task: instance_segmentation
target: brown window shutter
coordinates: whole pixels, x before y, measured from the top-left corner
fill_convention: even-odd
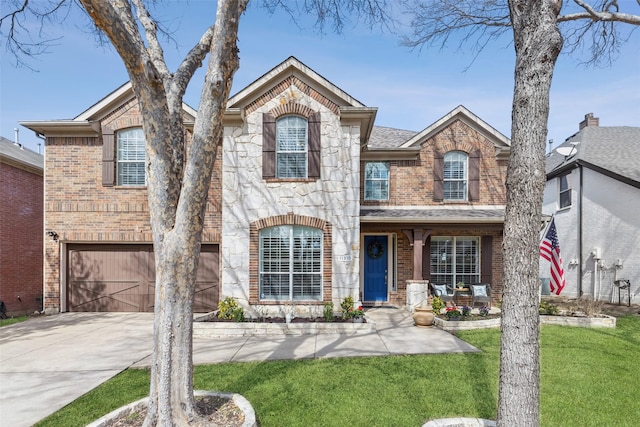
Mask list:
[[[320,154],[321,147],[320,128],[320,113],[317,112],[310,115],[308,122],[308,178],[320,178],[320,167],[321,163]]]
[[[276,125],[275,116],[264,112],[263,117],[263,139],[262,143],[263,161],[263,178],[275,178],[276,174]]]
[[[434,154],[434,172],[433,195],[433,201],[443,201],[443,182],[444,160],[444,155],[437,151]]]
[[[493,248],[493,236],[483,236],[481,239],[481,282],[491,284],[493,275],[492,274],[492,268],[493,256],[492,252]]]
[[[469,157],[468,173],[469,187],[469,201],[479,201],[480,199],[480,158],[480,154],[476,149]]]
[[[102,182],[103,186],[115,186],[115,136],[112,130],[104,128],[102,134],[103,145],[102,164]]]

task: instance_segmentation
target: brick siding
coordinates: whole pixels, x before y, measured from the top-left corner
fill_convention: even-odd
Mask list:
[[[41,309],[43,289],[43,178],[41,173],[33,173],[11,165],[0,163],[0,201],[0,219],[0,235],[2,236],[0,252],[0,280],[0,299],[5,303],[8,315],[19,315],[31,313]]]
[[[152,243],[152,235],[146,187],[102,186],[102,138],[98,137],[48,137],[46,141],[45,187],[45,229],[57,231],[60,241],[54,241],[50,238],[45,238],[45,310],[50,313],[61,310],[60,291],[60,242],[93,243]],[[221,226],[221,161],[218,157],[215,163],[207,202],[202,239],[203,243],[219,243]],[[101,122],[101,127],[115,131],[140,124],[140,114],[136,101],[131,101],[116,110]],[[190,139],[187,132],[187,144]]]

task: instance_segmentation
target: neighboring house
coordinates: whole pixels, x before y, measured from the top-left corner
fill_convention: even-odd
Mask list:
[[[543,214],[554,215],[556,224],[567,284],[561,295],[569,297],[592,296],[599,300],[618,302],[617,279],[628,279],[631,285],[630,292],[632,303],[640,303],[640,207],[640,127],[599,127],[599,119],[588,113],[579,126],[579,132],[570,137],[548,155],[546,163],[547,182],[544,195]],[[549,277],[548,262],[541,260],[541,277]],[[622,290],[622,300],[626,302],[629,290]]]
[[[0,237],[0,300],[4,305],[5,314],[9,316],[27,314],[42,310],[43,279],[43,166],[44,160],[43,156],[5,138],[0,137]]]
[[[502,287],[502,235],[506,195],[505,181],[510,141],[461,105],[419,133],[374,126],[377,109],[367,107],[292,56],[233,96],[228,102],[222,148],[215,163],[206,215],[198,287],[203,296],[196,301],[195,311],[212,311],[220,299],[231,295],[247,307],[261,313],[293,309],[306,314],[320,314],[325,302],[333,302],[336,309],[347,295],[366,304],[413,306],[426,298],[426,283],[491,282],[494,300],[500,298]],[[48,312],[86,310],[149,310],[153,303],[153,258],[144,173],[144,141],[138,107],[128,83],[72,120],[21,123],[46,137],[47,151],[46,229],[58,232],[59,241],[46,240],[46,308]],[[196,113],[185,105],[185,124],[188,140]]]

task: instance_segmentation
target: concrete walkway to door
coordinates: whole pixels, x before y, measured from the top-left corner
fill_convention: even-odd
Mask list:
[[[64,313],[56,315],[34,318],[24,322],[0,328],[0,425],[16,427],[30,426],[81,396],[128,367],[149,367],[152,344],[153,313]],[[372,332],[352,335],[337,334],[194,339],[194,364],[290,359],[372,356],[439,353],[476,352],[476,348],[437,328],[416,328],[409,312],[391,308],[367,309],[367,318],[376,324]]]

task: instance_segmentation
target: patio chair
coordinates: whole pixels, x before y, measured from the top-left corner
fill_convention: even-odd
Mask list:
[[[469,285],[471,292],[472,298],[471,307],[474,307],[476,303],[481,303],[491,309],[491,288],[490,284],[486,283],[477,283]]]
[[[443,302],[451,302],[455,305],[455,289],[451,285],[441,284],[429,284],[431,291],[432,297],[440,297]]]

